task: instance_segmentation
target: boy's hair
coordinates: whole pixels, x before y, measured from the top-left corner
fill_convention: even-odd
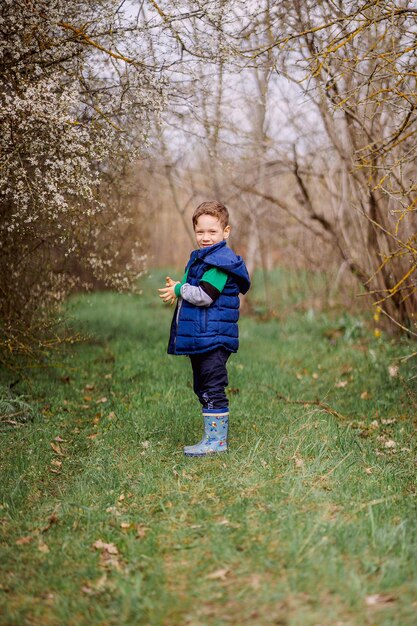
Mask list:
[[[224,230],[229,223],[229,214],[228,210],[225,205],[217,201],[208,201],[202,203],[196,208],[192,217],[193,226],[195,228],[198,218],[202,215],[211,215],[219,219],[219,220]]]

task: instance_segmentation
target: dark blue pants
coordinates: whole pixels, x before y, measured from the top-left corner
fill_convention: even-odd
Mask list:
[[[226,395],[225,390],[228,384],[228,376],[226,366],[227,361],[231,353],[224,348],[220,347],[206,353],[194,355],[190,355],[193,372],[193,387],[195,392],[204,408],[209,409],[219,409],[228,407],[228,399]]]

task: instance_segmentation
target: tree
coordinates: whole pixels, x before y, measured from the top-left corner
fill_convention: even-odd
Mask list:
[[[317,146],[308,154],[304,146],[298,151],[294,149],[293,170],[307,216],[318,223],[325,234],[332,239],[345,263],[390,322],[414,334],[417,299],[417,254],[415,221],[417,184],[414,164],[416,156],[415,127],[417,51],[417,11],[411,2],[328,2],[285,2],[276,10],[274,41],[251,49],[246,44],[241,52],[253,62],[269,62],[271,50],[280,51],[276,56],[276,68],[299,85],[319,113],[328,144],[327,158],[321,159],[326,168],[321,170],[323,191],[333,207],[326,215],[318,206],[316,189],[318,162],[313,153]],[[254,189],[255,193],[262,195],[261,189]]]
[[[163,105],[162,82],[143,59],[137,45],[138,17],[120,12],[123,3],[106,0],[99,2],[80,2],[76,0],[4,1],[0,8],[2,36],[0,45],[1,63],[0,93],[2,133],[0,139],[0,190],[2,201],[0,228],[2,262],[0,276],[0,346],[4,358],[21,353],[31,356],[59,341],[54,330],[56,321],[51,314],[72,288],[80,283],[80,277],[97,278],[114,286],[128,288],[143,269],[143,257],[134,247],[125,255],[119,254],[120,224],[128,224],[131,216],[114,203],[109,203],[108,184],[112,172],[126,170],[125,160],[137,158],[146,140],[150,116]]]

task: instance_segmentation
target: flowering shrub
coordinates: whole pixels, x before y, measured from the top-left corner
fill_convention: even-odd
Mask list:
[[[146,140],[149,116],[160,108],[163,101],[161,84],[140,61],[129,18],[116,12],[120,2],[105,0],[99,3],[70,0],[5,0],[1,3],[0,80],[0,192],[1,202],[0,225],[1,264],[0,277],[0,347],[3,361],[20,353],[33,357],[37,351],[60,341],[54,333],[53,313],[72,289],[95,281],[118,288],[130,288],[143,269],[145,259],[138,246],[141,234],[131,226],[134,208],[128,199],[127,153],[131,160],[137,158]],[[120,187],[117,193],[109,191],[109,185]],[[115,181],[115,172],[123,177]],[[128,48],[130,56],[123,54]]]

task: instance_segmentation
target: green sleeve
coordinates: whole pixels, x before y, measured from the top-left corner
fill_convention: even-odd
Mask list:
[[[215,267],[213,267],[206,271],[200,280],[209,283],[214,287],[221,293],[223,290],[227,281],[228,275],[227,273]]]
[[[181,296],[180,292],[182,285],[186,283],[187,281],[188,273],[188,269],[184,274],[184,275],[180,283],[177,283],[174,288],[174,292],[177,298]]]

